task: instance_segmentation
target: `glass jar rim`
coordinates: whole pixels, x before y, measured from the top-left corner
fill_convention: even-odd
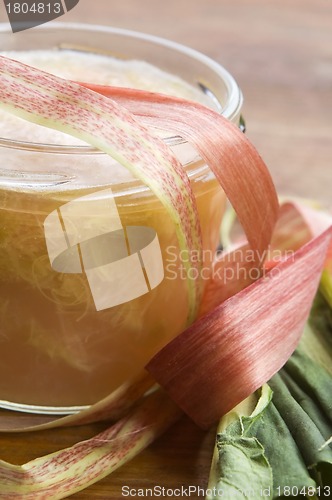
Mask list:
[[[237,83],[233,77],[223,66],[204,54],[196,50],[174,41],[154,35],[132,30],[95,24],[79,23],[66,23],[54,21],[39,26],[33,29],[43,32],[49,32],[53,29],[67,31],[78,30],[94,32],[101,32],[124,36],[129,38],[142,40],[161,47],[170,49],[188,56],[192,59],[211,69],[221,80],[226,87],[227,95],[227,101],[222,107],[217,97],[208,88],[204,89],[212,98],[211,100],[217,105],[217,111],[225,117],[230,120],[239,115],[243,102],[243,98],[242,93]],[[91,145],[67,145],[40,143],[25,141],[21,141],[0,137],[0,146],[10,148],[37,152],[39,151],[48,152],[54,154],[58,153],[63,154],[105,154]],[[177,135],[172,135],[162,138],[168,146],[175,146],[186,142],[183,138]],[[10,29],[6,23],[0,23],[0,35],[6,33],[11,33]]]

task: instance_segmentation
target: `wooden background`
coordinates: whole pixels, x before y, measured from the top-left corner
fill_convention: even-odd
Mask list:
[[[221,63],[235,76],[243,91],[245,99],[244,113],[247,124],[247,135],[254,143],[270,168],[279,193],[318,199],[327,206],[331,206],[332,166],[332,3],[328,0],[191,0],[80,0],[79,4],[60,20],[66,22],[87,22],[110,25],[159,35],[190,46],[203,52]],[[183,418],[143,453],[115,473],[84,491],[74,495],[75,500],[100,499],[121,499],[121,486],[150,487],[157,485],[171,488],[193,485],[206,487],[213,445],[214,429],[207,433],[200,431],[187,418]],[[104,426],[96,425],[76,429],[56,430],[37,434],[0,436],[0,458],[16,463],[22,463],[35,457],[72,444],[78,440],[91,436]],[[0,8],[0,21],[8,22],[2,2]]]

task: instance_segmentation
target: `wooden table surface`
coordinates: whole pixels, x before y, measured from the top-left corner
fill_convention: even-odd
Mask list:
[[[60,20],[67,22],[87,22],[110,25],[147,32],[183,43],[201,51],[223,64],[235,77],[242,88],[245,98],[244,114],[247,122],[247,134],[257,147],[270,168],[279,192],[291,195],[320,199],[324,204],[331,205],[332,154],[332,3],[327,0],[134,0],[113,1],[109,0],[81,0],[75,8]],[[214,429],[206,433],[199,430],[186,417],[182,419],[139,456],[105,479],[72,497],[78,500],[93,499],[121,499],[121,486],[150,487],[156,485],[172,488],[183,486],[206,486],[213,447]],[[49,453],[97,433],[103,426],[99,425],[21,435],[0,435],[0,458],[16,463],[23,463],[39,455]],[[2,2],[0,8],[0,21],[8,22]]]

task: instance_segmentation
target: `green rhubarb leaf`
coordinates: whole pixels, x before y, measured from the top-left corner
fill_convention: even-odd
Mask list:
[[[315,487],[316,483],[310,476],[297,446],[292,437],[291,433],[275,405],[271,402],[263,417],[252,427],[251,431],[256,438],[261,444],[271,467],[273,478],[273,485],[271,498],[278,498],[289,487],[300,490],[304,487]]]
[[[272,400],[266,408],[261,418],[253,421],[250,431],[263,447],[264,451],[273,473],[273,498],[282,497],[282,493],[289,492],[288,487],[299,492],[309,488],[330,486],[332,474],[332,444],[330,440],[332,433],[332,378],[325,368],[308,356],[301,345],[295,352],[282,370],[270,380],[269,385],[273,391]]]
[[[322,413],[318,407],[311,417],[293,396],[291,391],[283,379],[281,374],[278,374],[269,382],[274,392],[273,402],[282,420],[289,431],[289,435],[284,444],[291,443],[295,450],[297,450],[299,461],[295,462],[295,454],[292,458],[281,444],[281,440],[279,436],[277,443],[283,458],[283,465],[290,476],[287,484],[300,487],[309,486],[310,481],[312,481],[311,476],[316,482],[317,486],[321,486],[325,485],[329,475],[332,476],[332,448],[329,446],[325,446],[326,440],[322,434],[320,427],[328,423],[328,419],[323,420]],[[280,475],[280,461],[272,464],[274,474],[277,481],[274,482],[275,486],[279,486],[280,481],[285,477],[284,472]],[[307,477],[301,477],[301,481],[299,484],[299,466],[300,462],[306,466],[307,472]],[[269,443],[262,442],[269,457],[269,453],[266,449]],[[321,474],[324,468],[325,473],[323,477]],[[275,450],[271,450],[271,454],[275,454]],[[332,432],[332,428],[330,423],[330,433]],[[290,482],[292,477],[294,483]]]
[[[241,413],[248,413],[248,408],[239,406],[233,411],[223,417],[219,424],[216,445],[217,452],[212,465],[207,498],[209,500],[216,500],[220,498],[248,498],[248,496],[255,498],[262,496],[264,489],[266,498],[271,498],[272,486],[272,470],[262,445],[256,437],[252,435],[250,430],[254,422],[261,417],[270,402],[272,395],[271,391],[266,384],[260,392],[260,396],[253,412],[249,416]]]
[[[209,489],[214,495],[209,496],[209,500],[221,498],[248,498],[249,494],[253,498],[295,498],[289,492],[298,492],[298,498],[303,498],[303,491],[311,492],[310,498],[318,498],[312,494],[316,488],[331,486],[332,470],[332,407],[331,403],[332,385],[332,378],[325,368],[308,356],[301,347],[293,355],[282,370],[270,380],[269,385],[264,386],[254,412],[249,416],[237,415],[232,411],[222,419],[219,425],[223,430],[217,434],[217,459],[213,465],[215,471],[211,471]]]
[[[304,352],[299,348],[289,360],[281,372],[282,377],[293,396],[310,416],[311,413],[315,422],[319,419],[319,415],[323,413],[330,424],[326,439],[330,437],[331,433],[332,417],[332,378],[325,368],[315,362]]]
[[[316,488],[317,484],[310,474],[297,443],[294,439],[288,425],[274,403],[275,393],[270,401],[272,392],[264,391],[259,399],[260,409],[256,408],[255,412],[248,417],[242,416],[232,423],[221,433],[217,434],[218,462],[217,466],[219,475],[217,481],[213,484],[209,483],[209,490],[218,493],[208,499],[231,498],[248,498],[251,494],[252,498],[280,498],[283,492],[287,492],[289,487],[298,492],[304,488]],[[277,387],[275,392],[280,391]]]
[[[220,480],[218,484],[219,495],[214,498],[222,497],[227,498],[245,498],[252,497],[257,498],[262,495],[263,490],[270,492],[272,484],[272,470],[266,457],[264,448],[256,438],[239,434],[239,429],[240,421],[232,425],[228,432],[219,436],[218,440]],[[271,498],[270,494],[267,498]]]

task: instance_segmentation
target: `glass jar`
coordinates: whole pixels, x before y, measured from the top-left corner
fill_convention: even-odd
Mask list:
[[[87,145],[54,143],[50,144],[21,141],[18,129],[17,134],[0,139],[0,406],[27,412],[69,413],[100,400],[143,369],[148,360],[164,345],[185,328],[188,310],[186,282],[178,271],[181,259],[174,226],[163,206],[150,190],[110,157]],[[143,60],[180,77],[204,94],[212,107],[238,124],[242,101],[241,92],[229,72],[204,55],[175,43],[147,35],[119,29],[75,24],[51,23],[13,35],[7,26],[0,25],[0,50],[68,49],[104,54],[127,60],[132,59]],[[190,178],[197,202],[202,230],[204,255],[214,254],[219,238],[219,229],[225,204],[225,196],[209,169],[202,161],[192,147],[180,138],[169,135],[163,139],[180,159]],[[153,260],[153,272],[149,273],[149,267]],[[140,234],[137,244],[137,227]]]

